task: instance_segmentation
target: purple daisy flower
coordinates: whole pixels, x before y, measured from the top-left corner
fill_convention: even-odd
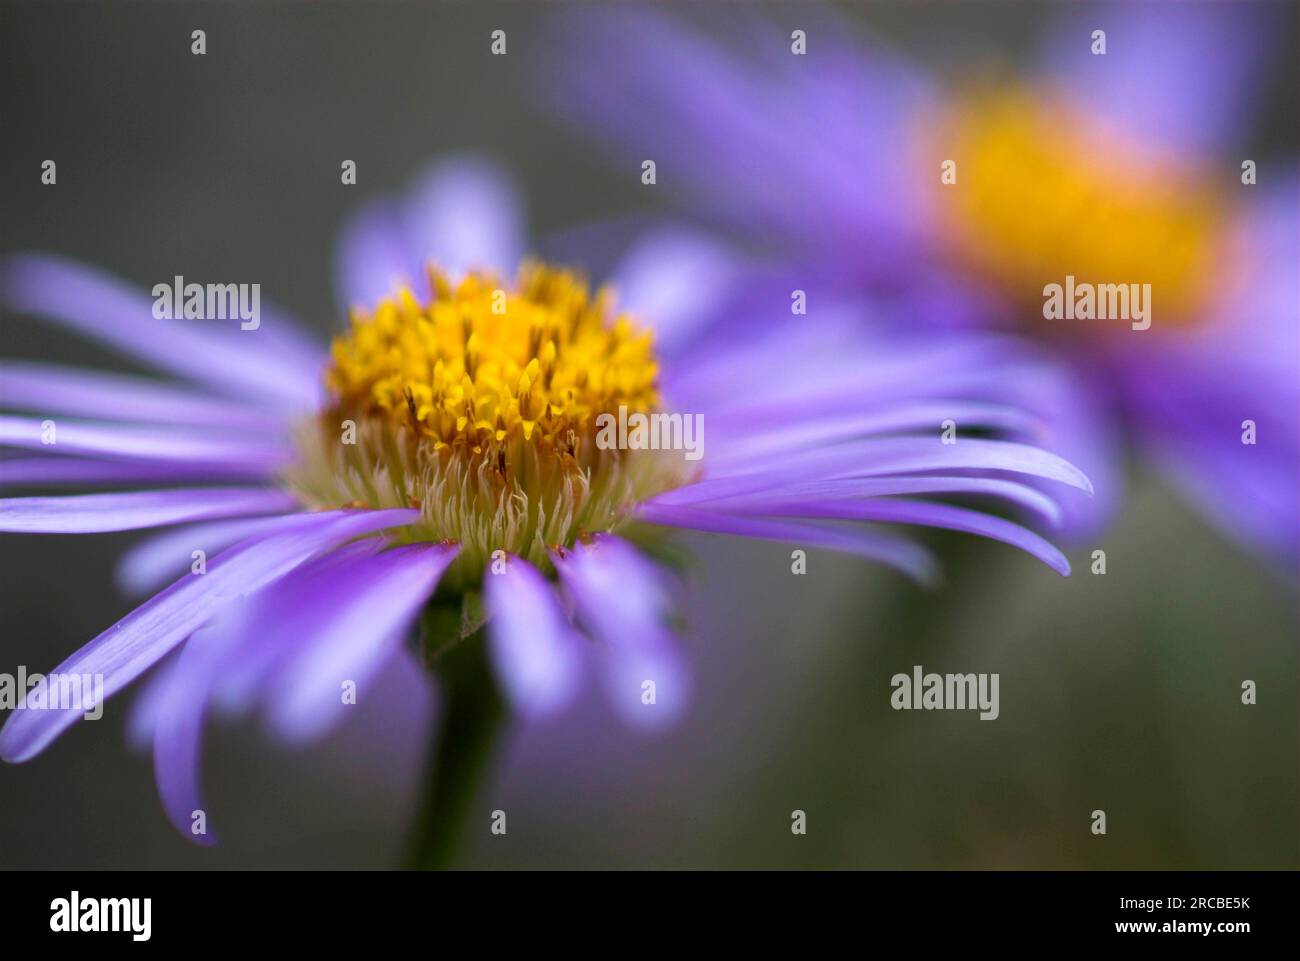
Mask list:
[[[1048,447],[1082,467],[1098,488],[1095,500],[1067,504],[1072,535],[1096,536],[1121,499],[1124,451],[1136,450],[1226,532],[1252,548],[1295,561],[1300,527],[1300,369],[1294,271],[1299,258],[1296,161],[1248,157],[1242,137],[1278,45],[1280,8],[1248,4],[1097,5],[1056,18],[1042,41],[1041,65],[1026,78],[997,65],[940,80],[825,9],[802,8],[787,23],[731,13],[718,40],[686,17],[646,10],[564,17],[550,39],[547,94],[556,111],[620,150],[625,163],[655,157],[661,185],[719,224],[779,245],[811,288],[864,291],[893,307],[876,315],[911,330],[999,329],[1036,343],[1059,367],[1066,381],[1016,382],[1004,395],[1045,417]],[[1048,285],[1148,285],[1146,330],[1121,321],[1047,319],[1044,301]],[[793,50],[795,27],[804,33],[805,55]]]
[[[1007,542],[1067,575],[1066,557],[1035,532],[986,509],[995,505],[1052,522],[1060,507],[1029,480],[1087,491],[1086,477],[1062,458],[1013,439],[1033,432],[1032,418],[988,399],[1017,360],[993,340],[906,344],[869,337],[855,318],[808,327],[789,317],[745,328],[712,324],[731,278],[747,276],[727,251],[698,234],[663,228],[638,241],[612,275],[627,310],[615,309],[612,290],[589,292],[580,276],[524,258],[523,210],[513,183],[488,162],[463,157],[434,166],[402,201],[369,205],[345,229],[336,274],[352,322],[326,352],[275,311],[263,309],[258,327],[160,318],[145,294],[87,267],[48,255],[16,255],[3,266],[3,297],[11,308],[47,319],[180,379],[167,381],[7,361],[0,372],[0,442],[24,453],[0,461],[0,483],[12,488],[125,486],[133,490],[0,499],[0,530],[27,533],[85,533],[169,527],[129,550],[118,573],[122,586],[140,594],[172,582],[55,668],[54,675],[101,675],[107,697],[148,672],[131,728],[152,745],[158,786],[169,819],[186,835],[210,844],[198,778],[201,731],[209,712],[259,712],[273,735],[290,743],[316,737],[344,716],[350,700],[390,657],[409,656],[413,624],[457,720],[490,713],[495,683],[515,712],[532,717],[562,709],[586,678],[595,678],[628,724],[652,728],[669,724],[685,710],[691,681],[671,623],[679,581],[665,563],[665,534],[677,529],[723,533],[858,554],[929,581],[935,565],[923,548],[884,525],[945,527]],[[21,762],[38,754],[80,717],[77,709],[25,703],[0,730],[0,757]],[[635,417],[707,423],[707,448],[637,443]],[[437,758],[455,768],[460,730],[450,721]],[[945,444],[940,424],[962,424],[960,442]],[[522,263],[512,284],[494,271]],[[468,669],[439,667],[468,656]]]

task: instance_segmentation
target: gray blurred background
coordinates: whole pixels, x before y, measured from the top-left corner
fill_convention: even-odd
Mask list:
[[[788,548],[699,537],[688,643],[697,672],[697,702],[687,724],[658,739],[623,731],[595,698],[554,722],[519,731],[506,750],[466,864],[490,867],[611,867],[1280,868],[1300,865],[1295,585],[1220,539],[1158,483],[1136,477],[1125,513],[1105,541],[1110,574],[1088,574],[1088,547],[1071,553],[1077,574],[1064,580],[1009,548],[952,537],[931,538],[948,556],[949,586],[930,596],[866,562],[812,553],[807,577],[790,576]],[[4,4],[0,9],[0,252],[38,248],[82,259],[142,285],[170,275],[258,280],[265,295],[325,336],[337,325],[330,275],[333,239],[344,216],[366,198],[399,188],[431,157],[468,148],[494,155],[520,179],[536,234],[650,207],[634,175],[616,172],[535,105],[528,52],[545,4]],[[397,862],[431,723],[432,697],[421,676],[395,668],[349,726],[312,751],[283,752],[252,727],[213,727],[205,745],[210,818],[224,844],[200,851],[172,832],[155,797],[150,762],[123,746],[124,700],[112,701],[102,722],[78,726],[33,763],[0,767],[0,867],[389,867]],[[6,537],[0,541],[0,670],[46,670],[133,607],[112,585],[112,562],[133,535]],[[852,6],[849,12],[935,66],[1027,49],[1052,11],[1045,5]],[[937,671],[1000,671],[1002,715],[992,724],[965,712],[892,712],[889,677],[918,663]],[[130,363],[18,316],[4,315],[0,354],[131,370]],[[1290,76],[1277,79],[1255,150],[1295,152],[1294,28]],[[508,811],[508,836],[488,835],[490,809]],[[510,55],[489,56],[488,35],[507,29]],[[39,185],[40,161],[57,159],[58,187]],[[190,30],[207,30],[207,56],[190,56]],[[1091,836],[1089,813],[1107,810],[1109,835]],[[358,162],[358,185],[339,184],[341,159]],[[790,811],[807,811],[808,836],[791,836]],[[1245,678],[1259,683],[1257,706],[1239,703]]]

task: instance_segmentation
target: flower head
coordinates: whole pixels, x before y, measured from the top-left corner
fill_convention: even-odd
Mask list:
[[[460,548],[456,574],[475,584],[492,552],[502,550],[546,567],[548,548],[571,545],[580,532],[616,530],[631,506],[679,483],[687,476],[681,457],[598,447],[596,440],[598,414],[621,409],[648,414],[658,407],[658,367],[650,334],[626,314],[614,314],[612,291],[591,292],[578,275],[530,261],[523,265],[512,288],[490,275],[470,272],[454,284],[438,269],[428,275],[431,296],[423,302],[407,286],[369,310],[353,309],[351,330],[335,339],[325,377],[330,391],[327,407],[300,436],[300,457],[288,475],[290,485],[312,506],[417,507],[422,519],[405,530],[404,538],[455,542]],[[354,431],[353,443],[340,443],[341,432]]]
[[[1159,303],[1163,328],[1193,323],[1212,290],[1214,276],[1229,269],[1230,247],[1221,229],[1228,203],[1213,187],[1212,174],[1174,151],[1157,149],[1140,137],[1108,122],[1068,92],[1033,92],[1021,83],[991,83],[952,101],[921,121],[918,136],[935,153],[960,157],[960,191],[952,191],[951,202],[936,206],[937,230],[951,257],[965,269],[993,280],[1010,300],[1025,307],[1017,315],[1034,325],[1033,334],[1056,338],[1064,334],[1093,338],[1123,331],[1121,327],[1077,324],[1065,331],[1041,324],[1042,280],[1073,275],[1083,282],[1102,284],[1140,280],[1151,285],[1152,300]]]
[[[806,283],[876,297],[895,308],[876,316],[881,329],[1016,332],[1053,364],[1058,377],[1017,378],[1004,396],[1043,417],[1046,446],[1086,470],[1098,496],[1066,504],[1066,533],[1079,540],[1098,537],[1121,503],[1126,446],[1162,473],[1226,532],[1251,547],[1293,564],[1300,555],[1300,435],[1293,413],[1300,404],[1294,264],[1299,256],[1295,162],[1252,158],[1245,127],[1260,117],[1258,88],[1274,66],[1281,9],[1270,5],[1109,5],[1053,16],[1034,66],[1014,72],[1002,64],[946,65],[946,76],[934,75],[829,10],[808,11],[801,24],[808,39],[805,55],[793,56],[787,32],[759,16],[751,17],[744,45],[715,38],[684,17],[646,9],[558,19],[544,91],[554,110],[627,159],[654,156],[674,171],[673,186],[700,212],[744,236],[772,237]],[[1091,286],[1150,285],[1139,324],[1049,317],[1043,298],[1067,279]],[[1092,49],[1099,24],[1109,40],[1104,55]]]
[[[0,462],[7,486],[181,484],[120,492],[0,499],[0,527],[8,531],[82,533],[189,524],[140,543],[125,560],[122,580],[134,589],[175,580],[55,669],[100,674],[110,695],[153,668],[132,728],[152,743],[159,788],[170,819],[187,835],[200,801],[198,761],[201,724],[209,709],[260,710],[274,734],[289,740],[318,736],[346,712],[339,685],[359,687],[404,645],[417,619],[426,622],[426,654],[437,657],[441,645],[478,644],[482,621],[499,682],[517,712],[540,716],[565,705],[586,675],[598,678],[617,714],[634,726],[661,727],[681,715],[691,685],[671,623],[677,581],[652,557],[671,528],[724,533],[858,554],[930,580],[934,563],[921,545],[882,530],[891,523],[952,528],[1011,543],[1064,574],[1069,562],[1036,532],[986,509],[992,503],[1051,523],[1060,506],[1027,478],[1087,491],[1089,481],[1069,463],[1030,444],[1037,422],[995,398],[1016,356],[993,342],[912,344],[866,338],[856,323],[778,321],[754,330],[714,321],[776,290],[708,291],[709,309],[663,292],[708,288],[680,281],[705,264],[713,277],[729,255],[699,235],[661,230],[631,252],[614,286],[635,292],[625,314],[574,274],[525,260],[512,286],[497,280],[516,254],[514,188],[489,164],[460,160],[435,168],[404,207],[367,208],[346,230],[340,263],[352,326],[326,351],[312,348],[280,315],[267,313],[254,333],[157,318],[144,297],[88,268],[30,254],[6,264],[3,289],[9,304],[102,339],[190,382],[187,386],[39,365],[7,365],[0,403],[20,413],[0,417],[0,442],[35,454]],[[709,421],[710,448],[698,465],[672,450],[598,444],[597,420],[616,410],[697,412]],[[15,762],[38,754],[79,717],[76,711],[19,709],[0,732],[0,756]],[[450,630],[428,637],[435,616],[451,612]],[[692,348],[692,330],[710,331],[707,350]],[[962,425],[959,441],[946,442],[944,421]],[[652,331],[673,346],[656,349]]]

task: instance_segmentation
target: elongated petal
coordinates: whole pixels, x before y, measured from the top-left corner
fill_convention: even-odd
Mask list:
[[[243,542],[209,563],[206,575],[184,577],[140,607],[61,663],[53,673],[103,674],[105,697],[121,689],[209,620],[228,602],[277,578],[318,551],[346,539],[409,522],[418,517],[418,510],[403,510],[323,513],[303,516],[300,525],[290,530]],[[11,761],[29,760],[81,716],[71,711],[30,711],[21,709],[14,711],[0,733],[0,758]]]
[[[687,709],[692,684],[677,642],[665,625],[669,614],[669,598],[659,570],[624,540],[604,534],[589,545],[579,545],[555,560],[563,582],[573,597],[579,616],[604,646],[598,656],[610,703],[626,724],[645,729],[663,729],[675,723]]]
[[[697,352],[683,357],[666,375],[668,393],[689,409],[705,410],[711,418],[748,417],[752,423],[783,423],[803,416],[818,416],[912,402],[932,402],[940,386],[945,397],[1008,404],[1007,387],[1044,369],[1043,362],[1025,351],[1019,343],[1000,336],[952,332],[939,337],[881,331],[883,317],[870,303],[832,297],[828,302],[816,301],[817,324],[806,324],[771,309],[781,294],[766,290],[767,307],[749,306],[741,315],[763,318],[760,329],[747,330],[737,345],[735,336],[725,351]]]
[[[1293,414],[1300,406],[1297,371],[1273,370],[1259,359],[1208,351],[1200,356],[1174,358],[1157,371],[1135,372],[1129,394],[1141,436],[1152,459],[1169,481],[1228,535],[1252,549],[1266,551],[1293,567],[1300,554],[1300,432]],[[1248,420],[1254,423],[1255,444],[1242,444],[1243,423]],[[1291,353],[1291,335],[1275,340],[1277,354]]]
[[[1219,151],[1244,136],[1243,126],[1251,114],[1250,98],[1269,73],[1269,60],[1279,49],[1272,36],[1284,19],[1267,5],[1203,4],[1177,5],[1109,3],[1054,19],[1041,48],[1041,67],[1111,124],[1120,124],[1144,140],[1159,142],[1185,155]],[[1105,56],[1094,55],[1091,42],[1078,42],[1099,27],[1104,27],[1109,41]]]
[[[186,643],[174,664],[170,666],[162,686],[151,695],[158,700],[151,706],[154,712],[153,741],[155,780],[164,810],[176,830],[202,846],[216,845],[218,839],[201,796],[199,777],[202,727],[205,715],[204,693],[219,662],[219,645],[214,643],[213,628],[198,630]]]
[[[349,545],[297,569],[190,639],[171,673],[154,729],[155,770],[159,791],[169,817],[178,830],[202,845],[217,841],[205,810],[206,833],[197,835],[190,829],[194,813],[204,809],[200,788],[199,747],[210,694],[218,678],[253,649],[277,651],[278,656],[264,662],[272,669],[261,678],[271,728],[286,739],[302,740],[320,735],[344,714],[343,684],[354,684],[357,697],[365,697],[365,685],[397,644],[457,550],[443,545],[419,544],[378,552],[376,542]]]
[[[1052,494],[1062,507],[1061,537],[1072,543],[1085,544],[1096,540],[1114,519],[1124,499],[1123,443],[1119,435],[1122,419],[1114,406],[1116,398],[1104,379],[1065,375],[1041,379],[1027,376],[1016,381],[1016,389],[1023,392],[1026,405],[1040,413],[1048,426],[1040,440],[1042,446],[1067,460],[1088,477],[1092,487],[1089,491],[1055,488]]]
[[[47,497],[0,498],[0,531],[32,533],[88,533],[156,527],[188,521],[292,511],[299,505],[291,495],[275,489],[203,488]]]
[[[150,535],[135,543],[122,554],[116,565],[115,578],[119,587],[128,595],[141,595],[150,592],[192,570],[195,550],[201,550],[205,557],[216,557],[220,552],[246,538],[293,526],[295,514],[284,517],[244,518],[192,524]]]
[[[216,618],[189,638],[164,674],[148,692],[154,714],[152,728],[155,777],[161,800],[169,819],[180,833],[203,845],[216,844],[217,838],[201,796],[200,771],[201,738],[214,687],[233,670],[245,666],[252,655],[279,657],[284,647],[301,641],[298,637],[285,638],[281,632],[269,638],[262,633],[275,622],[266,616],[288,607],[295,612],[313,600],[313,593],[284,588],[285,582],[301,585],[305,571],[309,580],[314,574],[372,555],[383,544],[376,538],[353,543],[300,566],[284,578],[252,596],[231,601]],[[195,816],[202,812],[204,831],[195,830]]]
[[[913,477],[852,478],[817,482],[746,495],[709,503],[719,509],[743,512],[747,508],[769,504],[775,500],[814,499],[829,503],[899,495],[926,494],[978,495],[998,499],[1028,510],[1054,526],[1061,521],[1061,509],[1053,499],[1034,487],[1018,482],[996,478],[935,475]]]
[[[51,454],[87,455],[113,458],[195,463],[231,464],[270,471],[284,463],[290,453],[287,443],[268,439],[263,435],[247,437],[235,433],[207,430],[203,434],[154,426],[97,424],[61,419],[54,421],[52,434],[41,420],[0,414],[0,445],[37,450]]]
[[[670,11],[627,9],[576,12],[555,18],[545,45],[551,82],[540,87],[550,107],[605,149],[615,148],[625,164],[656,158],[659,184],[691,200],[693,212],[710,213],[757,236],[786,238],[813,245],[823,261],[899,263],[916,233],[917,181],[902,145],[927,91],[918,72],[824,9],[803,11],[800,25],[809,31],[810,56],[791,58],[789,33],[734,9],[713,26],[733,38],[743,24],[745,39],[733,44],[718,42]]]
[[[600,672],[608,700],[623,722],[630,727],[650,731],[666,730],[680,721],[689,707],[692,685],[690,670],[674,638],[665,633],[651,643],[645,643],[623,649],[605,651],[600,658]]]
[[[126,739],[129,746],[136,751],[145,751],[152,747],[158,723],[167,700],[167,689],[173,679],[173,674],[183,644],[178,649],[161,659],[155,667],[140,683],[127,715],[126,726]]]
[[[149,422],[161,424],[187,424],[256,431],[281,430],[281,421],[256,409],[231,400],[132,376],[91,371],[26,361],[0,361],[0,408],[33,412],[45,415],[67,414],[104,420]]]
[[[792,517],[908,524],[943,528],[970,533],[1002,541],[1024,550],[1064,576],[1070,573],[1069,562],[1060,551],[1040,536],[1008,520],[980,512],[945,504],[894,499],[874,499],[830,502],[816,498],[775,498],[765,503],[754,502],[738,510],[742,513]]]
[[[739,272],[736,258],[721,243],[698,231],[672,226],[657,228],[640,237],[614,269],[611,281],[617,292],[619,309],[629,311],[654,330],[656,350],[670,355],[716,316]]]
[[[381,538],[369,538],[343,545],[314,558],[297,568],[284,578],[229,607],[218,621],[232,651],[213,687],[213,700],[228,714],[237,715],[252,712],[268,690],[268,680],[277,668],[308,638],[305,632],[282,627],[304,616],[326,590],[319,585],[327,585],[332,574],[345,570],[375,554],[385,546]],[[257,641],[269,627],[274,633],[277,643],[261,643]]]
[[[525,248],[524,205],[513,180],[495,163],[482,156],[464,155],[444,160],[427,170],[408,193],[401,214],[404,235],[411,258],[418,265],[434,262],[454,275],[476,268],[511,272],[522,256]]]
[[[1235,283],[1220,289],[1216,317],[1205,317],[1205,327],[1177,343],[1153,344],[1145,355],[1116,352],[1112,364],[1122,372],[1124,404],[1148,458],[1172,484],[1228,536],[1252,551],[1265,551],[1285,564],[1282,574],[1292,578],[1300,550],[1300,427],[1294,413],[1300,409],[1300,353],[1294,348],[1300,324],[1300,300],[1296,296],[1295,264],[1300,262],[1300,233],[1295,212],[1300,208],[1300,180],[1293,174],[1264,187],[1242,209],[1239,241],[1251,254]],[[1255,444],[1242,443],[1247,420],[1254,423]]]
[[[810,522],[743,516],[720,511],[651,503],[642,506],[637,515],[646,522],[684,529],[769,540],[806,547],[827,549],[862,557],[889,565],[922,584],[933,585],[937,580],[937,570],[933,557],[923,548],[907,540],[857,528],[827,527]]]
[[[345,311],[355,307],[370,309],[383,298],[392,296],[403,284],[421,291],[421,266],[407,246],[404,236],[400,217],[391,204],[385,201],[377,201],[367,205],[347,220],[340,233],[335,259],[335,272],[338,299]]]
[[[151,296],[93,268],[51,255],[21,254],[10,258],[0,266],[0,294],[13,308],[41,316],[160,368],[243,397],[251,393],[296,409],[311,409],[319,397],[318,375],[325,352],[308,348],[290,349],[299,340],[286,331],[277,331],[272,311],[262,310],[262,325],[258,330],[240,331],[237,319],[223,331],[190,322],[154,318]]]
[[[491,656],[496,673],[512,706],[522,714],[532,717],[547,716],[567,705],[575,692],[581,671],[582,640],[575,634],[561,608],[553,588],[536,569],[521,558],[511,557],[504,572],[485,574],[485,596],[489,612],[488,635]]]
[[[417,544],[390,549],[337,568],[312,587],[310,606],[290,623],[278,625],[291,639],[300,636],[305,639],[278,668],[270,684],[275,696],[268,701],[267,718],[274,732],[288,740],[307,740],[321,735],[344,714],[343,684],[354,684],[358,699],[367,695],[365,686],[385,660],[397,650],[418,613],[457,554],[457,547],[438,544]],[[276,644],[274,635],[264,639]]]
[[[491,160],[469,154],[446,159],[428,168],[399,201],[379,200],[368,204],[349,219],[342,230],[335,258],[338,296],[345,308],[370,307],[405,284],[423,296],[428,294],[424,268],[433,264],[456,277],[472,269],[512,272],[524,252],[525,234],[522,198],[510,177]]]
[[[938,430],[932,438],[913,437],[859,440],[811,451],[795,459],[777,457],[757,460],[746,470],[733,475],[708,479],[661,494],[653,500],[655,504],[689,506],[716,499],[759,493],[789,485],[824,480],[960,470],[993,470],[1045,478],[1091,493],[1091,485],[1087,478],[1065,459],[1040,449],[1017,443],[964,437],[951,446],[940,442]]]
[[[261,481],[267,477],[266,466],[175,461],[139,460],[116,461],[66,456],[43,457],[20,457],[0,460],[0,488],[29,487],[82,487],[128,485],[137,487],[144,484]]]
[[[789,418],[779,426],[763,426],[755,431],[752,419],[741,417],[714,419],[708,425],[713,442],[722,444],[722,464],[742,463],[784,452],[804,451],[811,446],[871,435],[911,432],[929,428],[937,432],[947,419],[964,428],[994,429],[1026,435],[1040,431],[1042,426],[1038,418],[1008,406],[975,402],[934,400],[893,406],[882,409],[858,409],[848,406],[821,414],[815,411]]]

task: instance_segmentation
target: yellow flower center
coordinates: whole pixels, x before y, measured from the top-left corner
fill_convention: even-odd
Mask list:
[[[1128,138],[1061,96],[1036,96],[1020,89],[984,88],[963,99],[940,120],[930,144],[942,157],[957,160],[957,182],[939,197],[950,254],[966,266],[994,279],[1011,297],[1041,306],[1043,285],[1063,282],[1067,274],[1086,284],[1150,284],[1156,328],[1184,325],[1194,320],[1224,254],[1220,240],[1224,211],[1204,176],[1179,159]],[[1037,307],[1024,313],[1042,320]],[[1107,329],[1094,321],[1092,330]]]
[[[433,300],[422,305],[408,288],[400,291],[395,299],[381,302],[373,313],[354,313],[351,332],[335,339],[326,382],[342,408],[409,426],[437,447],[450,446],[481,452],[495,448],[514,433],[530,441],[537,430],[546,442],[564,447],[573,435],[583,435],[598,413],[625,405],[630,410],[651,410],[657,402],[657,369],[650,332],[637,330],[625,314],[608,323],[612,298],[606,290],[591,298],[585,283],[573,274],[526,262],[512,290],[490,275],[471,274],[453,288],[441,273],[432,272]]]
[[[547,548],[571,545],[578,536],[620,526],[631,504],[683,482],[687,466],[678,452],[601,449],[596,443],[598,415],[620,411],[650,413],[658,407],[658,366],[650,333],[613,309],[613,294],[605,288],[591,295],[585,282],[573,273],[526,261],[512,286],[489,274],[471,273],[454,286],[436,268],[428,271],[432,297],[423,302],[406,287],[368,311],[353,311],[350,330],[334,340],[325,380],[331,400],[326,410],[300,433],[300,458],[288,480],[312,506],[420,507],[422,521],[405,533],[413,539],[460,542],[459,575],[472,583],[499,549],[547,566]]]

